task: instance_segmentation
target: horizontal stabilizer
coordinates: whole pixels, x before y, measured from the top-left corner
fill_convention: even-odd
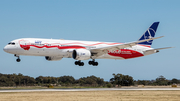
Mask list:
[[[175,48],[173,47],[166,47],[164,48],[160,48],[148,50],[146,50],[146,52],[151,51],[156,51],[154,50],[158,51],[164,49]]]
[[[174,47],[164,47],[166,48],[162,48],[152,49],[144,51],[144,55],[149,55],[154,53],[158,53],[159,51],[159,50],[172,48]]]

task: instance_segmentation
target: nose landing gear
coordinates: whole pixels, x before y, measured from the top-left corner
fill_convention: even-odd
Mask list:
[[[14,56],[19,58],[16,59],[17,62],[20,62],[22,60],[18,57],[20,56],[15,54]]]
[[[18,62],[20,62],[22,60],[18,58],[18,59],[15,60]]]

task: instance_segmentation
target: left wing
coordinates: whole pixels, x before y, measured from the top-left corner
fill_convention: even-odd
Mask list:
[[[96,56],[100,56],[104,54],[108,53],[108,51],[112,51],[119,50],[125,48],[134,46],[138,44],[139,43],[148,41],[160,38],[164,37],[162,35],[161,37],[151,38],[143,40],[133,42],[121,44],[119,45],[108,46],[100,48],[93,49],[89,50],[93,53],[93,56],[98,57]]]

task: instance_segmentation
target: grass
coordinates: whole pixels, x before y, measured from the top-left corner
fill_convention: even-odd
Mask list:
[[[78,91],[74,92],[32,92],[6,93],[0,93],[0,101],[179,101],[180,97],[180,91]]]
[[[9,90],[24,89],[68,89],[73,88],[77,89],[82,88],[109,88],[107,87],[93,87],[79,86],[54,86],[54,88],[50,88],[43,86],[18,86],[16,87],[0,87],[0,90]],[[136,87],[139,88],[171,88],[171,85],[168,86],[124,86],[120,87],[123,88]],[[177,86],[177,88],[180,88],[180,86]]]

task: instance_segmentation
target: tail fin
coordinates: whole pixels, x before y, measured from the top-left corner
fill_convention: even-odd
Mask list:
[[[142,40],[148,39],[154,37],[155,37],[155,35],[157,28],[159,24],[159,22],[154,22],[146,31],[140,38],[139,41]],[[154,40],[149,40],[151,41],[148,41],[140,43],[139,44],[151,46],[153,41]]]

